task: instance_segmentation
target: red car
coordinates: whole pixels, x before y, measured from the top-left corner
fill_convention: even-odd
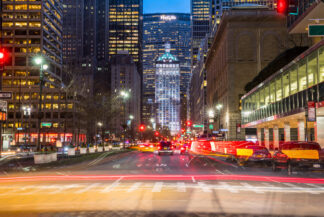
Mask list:
[[[276,150],[273,156],[273,160],[272,167],[273,171],[278,171],[284,168],[287,168],[288,173],[290,176],[295,168],[301,169],[316,170],[324,170],[324,153],[319,144],[315,142],[300,142],[294,141],[296,142],[286,142],[281,145],[278,150]]]

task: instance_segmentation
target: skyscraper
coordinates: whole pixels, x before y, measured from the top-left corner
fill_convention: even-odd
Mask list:
[[[156,119],[157,126],[161,128],[167,127],[170,131],[171,135],[179,134],[180,128],[180,67],[178,59],[170,53],[170,44],[166,44],[165,53],[157,59],[156,63],[155,84]]]
[[[38,144],[38,129],[40,129],[41,135],[40,140],[42,144],[48,143],[65,136],[64,141],[72,141],[73,125],[73,119],[64,115],[65,112],[71,114],[74,110],[75,104],[66,98],[66,94],[62,89],[62,79],[64,75],[62,68],[63,61],[62,54],[62,26],[63,8],[60,0],[45,0],[41,1],[2,1],[2,31],[3,42],[2,46],[8,51],[8,60],[4,68],[2,86],[4,91],[9,91],[13,93],[12,99],[8,100],[8,118],[3,125],[4,129],[4,147],[8,146],[11,140],[10,136],[13,140],[11,145],[17,145],[27,141],[30,144]],[[39,59],[38,63],[43,62],[39,66],[35,61],[36,55]],[[40,97],[42,99],[41,106],[39,101]],[[85,132],[81,130],[79,136]],[[40,95],[42,89],[42,98]],[[44,81],[40,80],[44,77]],[[66,129],[63,134],[64,127]]]
[[[142,50],[142,26],[143,4],[143,0],[109,0],[109,11],[108,15],[109,19],[109,31],[108,35],[109,47],[109,58],[118,53],[118,51],[127,51],[132,57],[135,63],[137,64],[140,74],[142,74],[142,68],[141,64],[142,60],[141,54]]]
[[[212,4],[213,0],[191,0],[191,6],[192,26],[191,24],[192,32],[191,57],[192,63],[191,61],[192,66],[196,64],[197,62],[197,57],[199,50],[200,43],[201,41],[210,31],[212,23]]]
[[[150,118],[154,116],[155,83],[155,60],[165,53],[164,44],[167,42],[171,44],[171,53],[178,57],[180,65],[180,71],[181,77],[180,77],[181,111],[181,119],[186,119],[186,97],[191,71],[190,67],[191,61],[190,45],[191,41],[190,24],[190,14],[180,13],[158,13],[154,14],[145,14],[143,20],[143,99],[142,118],[144,122],[149,122]]]

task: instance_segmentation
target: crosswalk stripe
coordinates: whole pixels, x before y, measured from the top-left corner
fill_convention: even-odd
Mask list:
[[[153,187],[152,192],[161,192],[163,186],[163,182],[155,182],[154,186]]]
[[[73,185],[62,186],[58,186],[58,189],[55,191],[49,193],[52,194],[57,194],[63,191],[64,190],[71,189],[72,188],[76,188],[80,186],[76,184],[71,184]]]
[[[238,193],[239,191],[235,189],[233,189],[233,187],[224,182],[219,182],[220,185],[224,188],[232,193]]]
[[[78,194],[83,193],[93,188],[98,186],[100,184],[98,183],[94,183],[86,187],[75,192],[76,193]]]
[[[243,182],[240,183],[240,184],[247,188],[252,189],[250,190],[256,193],[265,193],[262,191],[257,189],[256,186],[253,186],[247,183]]]
[[[206,184],[202,182],[198,182],[199,187],[203,190],[201,191],[208,193],[212,192],[212,191],[208,186],[207,184],[206,186]]]
[[[298,186],[294,184],[290,183],[282,183],[285,185],[291,187],[295,189],[300,190],[304,192],[307,192],[313,194],[319,194],[319,192],[314,191],[308,188],[308,189],[301,187]]]
[[[137,182],[133,184],[127,191],[128,192],[132,192],[138,189],[142,184],[142,182]]]
[[[116,181],[112,183],[112,184],[105,188],[101,191],[103,193],[112,191],[112,190],[120,184],[118,179],[117,181],[116,179]]]
[[[177,191],[180,192],[186,192],[186,186],[184,182],[177,182]]]

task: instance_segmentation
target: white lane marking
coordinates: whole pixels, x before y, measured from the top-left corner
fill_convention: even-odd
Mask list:
[[[262,184],[268,187],[274,188],[275,186],[269,183],[265,182],[262,183]]]
[[[253,186],[247,183],[243,182],[239,183],[244,186],[246,188],[247,188],[256,193],[265,193],[263,191],[259,190],[260,189],[255,187],[257,186]]]
[[[98,183],[94,183],[86,187],[75,192],[75,193],[80,194],[90,190],[91,189],[98,186],[100,184]]]
[[[52,194],[56,194],[62,192],[64,190],[66,190],[72,188],[76,188],[80,186],[76,184],[70,184],[72,185],[62,186],[58,186],[58,189],[55,191],[49,193]]]
[[[203,192],[209,193],[212,192],[210,188],[204,183],[202,182],[198,182],[199,187],[201,188]]]
[[[309,183],[305,183],[305,184],[318,190],[323,190],[324,188],[324,187],[314,184]]]
[[[132,192],[138,189],[142,184],[142,182],[137,182],[133,184],[127,191],[128,192]]]
[[[217,172],[221,174],[226,174],[221,171],[217,169],[216,170]]]
[[[219,182],[219,183],[221,186],[222,187],[227,190],[231,192],[232,193],[239,193],[239,191],[235,189],[231,186],[224,182]]]
[[[163,182],[155,182],[154,186],[153,187],[152,192],[161,192],[163,186]]]
[[[186,192],[186,186],[184,182],[177,182],[177,191],[180,192]]]
[[[119,182],[124,178],[122,177],[119,178],[119,179],[115,181],[110,185],[102,190],[101,192],[103,193],[112,191],[112,190],[120,184]]]
[[[192,177],[191,177],[193,182],[195,183],[196,181],[193,175]]]
[[[309,193],[314,194],[318,194],[320,193],[315,190],[317,189],[313,189],[300,187],[294,184],[290,183],[281,183],[292,188],[296,190],[298,190]]]

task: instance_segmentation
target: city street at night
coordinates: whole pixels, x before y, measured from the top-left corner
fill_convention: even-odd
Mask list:
[[[99,216],[113,214],[117,216],[144,216],[149,212],[172,214],[172,216],[185,216],[180,213],[190,213],[203,216],[212,213],[243,214],[257,216],[268,215],[273,216],[280,215],[303,215],[312,216],[322,215],[321,202],[324,192],[324,179],[316,178],[318,174],[306,174],[302,172],[289,178],[284,171],[278,174],[271,172],[271,169],[262,167],[240,167],[219,157],[210,158],[198,158],[191,161],[189,165],[188,155],[159,156],[152,153],[143,153],[135,151],[115,157],[100,158],[71,166],[57,168],[44,172],[17,174],[12,174],[0,177],[0,216],[30,216],[44,214],[40,216],[63,216],[67,214],[71,216]]]

